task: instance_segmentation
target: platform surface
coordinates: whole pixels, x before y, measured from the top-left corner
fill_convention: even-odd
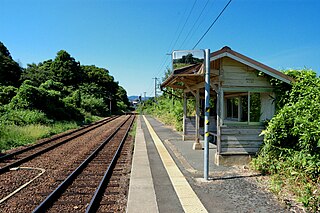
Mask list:
[[[182,136],[178,133],[150,116],[139,116],[138,121],[129,191],[127,210],[128,213],[135,212],[290,212],[277,202],[273,195],[259,188],[255,180],[257,174],[251,173],[247,170],[236,167],[228,167],[218,166],[213,163],[214,155],[216,150],[214,145],[210,143],[210,178],[208,182],[203,179],[203,150],[192,150],[193,141],[182,141]]]

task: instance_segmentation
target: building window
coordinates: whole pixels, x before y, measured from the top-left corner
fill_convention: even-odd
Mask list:
[[[230,120],[234,120],[238,121],[239,119],[239,103],[240,105],[239,100],[239,98],[227,98],[227,112],[226,119]]]
[[[245,93],[230,93],[225,94],[225,105],[226,103],[225,110],[225,121],[248,122],[260,122],[261,110],[261,106],[260,93],[253,93],[247,92]]]

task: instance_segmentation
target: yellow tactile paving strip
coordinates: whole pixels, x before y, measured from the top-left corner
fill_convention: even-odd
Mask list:
[[[179,169],[175,163],[167,150],[160,139],[157,135],[148,121],[144,115],[143,117],[148,129],[154,142],[163,163],[178,197],[183,208],[186,213],[191,212],[207,212],[207,211],[189,184],[184,176]]]

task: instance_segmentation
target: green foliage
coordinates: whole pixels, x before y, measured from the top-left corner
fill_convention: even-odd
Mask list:
[[[118,87],[116,94],[116,101],[117,105],[116,106],[116,110],[119,112],[124,112],[128,110],[128,108],[130,105],[129,101],[127,97],[127,93],[125,89],[123,87],[119,86]]]
[[[36,109],[45,113],[50,119],[59,120],[83,120],[83,115],[81,115],[80,111],[74,107],[66,105],[63,101],[61,96],[61,92],[52,89],[52,87],[57,87],[62,86],[58,83],[53,82],[50,80],[42,84],[38,87],[33,86],[31,80],[26,80],[20,87],[15,97],[14,96],[9,104],[9,108],[15,110],[13,109],[19,110]]]
[[[43,62],[28,64],[26,69],[22,69],[12,58],[8,49],[0,41],[0,131],[0,147],[8,147],[5,149],[33,141],[40,135],[49,135],[54,133],[56,128],[55,125],[60,123],[63,128],[71,122],[82,123],[89,123],[97,119],[97,116],[104,116],[109,115],[109,104],[111,99],[112,112],[123,112],[128,109],[129,103],[126,92],[114,79],[110,74],[108,70],[94,66],[81,66],[69,53],[64,50],[59,51],[54,59],[50,59]],[[51,126],[48,134],[40,134],[36,137],[29,138],[25,130],[32,124],[34,129],[39,124],[40,126],[47,125]],[[2,146],[1,143],[4,144],[10,144]],[[14,132],[12,134],[6,131]]]
[[[9,51],[4,45],[1,41],[0,44],[0,84],[7,86],[11,85],[12,86],[19,86],[19,81],[22,70],[18,63],[13,60]]]
[[[43,62],[40,62],[38,65],[34,63],[32,64],[28,64],[26,69],[22,72],[21,79],[22,82],[26,80],[30,80],[35,86],[39,86],[40,84],[49,80],[53,80],[55,79],[54,75],[54,71],[52,69],[52,63],[53,61],[51,59]]]
[[[17,92],[17,88],[12,86],[0,86],[0,105],[5,105],[9,103],[14,96],[15,96]]]
[[[31,110],[27,109],[23,110],[15,110],[9,109],[6,106],[7,110],[4,111],[0,117],[0,121],[2,124],[11,125],[18,125],[37,124],[48,124],[53,122],[53,121],[48,119],[44,113],[37,110]]]
[[[49,129],[48,127],[42,125],[36,124],[37,125],[32,124],[27,126],[8,125],[4,126],[5,125],[0,125],[0,151],[6,150],[9,149],[27,144],[33,143],[36,139],[48,135]]]
[[[81,107],[87,112],[89,112],[94,115],[105,116],[106,116],[108,112],[108,108],[103,99],[101,98],[97,98],[93,95],[83,95],[85,96],[81,96]]]
[[[76,85],[81,81],[82,75],[82,71],[80,67],[80,62],[76,62],[74,58],[67,52],[63,50],[60,50],[57,54],[56,58],[54,60],[51,65],[51,70],[52,70],[54,74],[54,78],[53,80],[60,82],[61,82],[65,85]]]
[[[182,100],[178,98],[171,98],[170,96],[166,95],[162,95],[155,102],[151,99],[147,100],[149,101],[144,102],[144,106],[142,104],[138,110],[148,114],[150,114],[156,117],[163,122],[168,125],[174,126],[178,131],[181,131],[182,129],[183,107]]]
[[[253,164],[256,168],[264,173],[275,175],[285,183],[298,197],[301,202],[311,211],[320,211],[320,192],[319,188],[320,180],[320,91],[320,78],[316,77],[315,72],[308,70],[290,71],[291,75],[295,76],[296,81],[293,85],[291,90],[282,97],[286,104],[281,108],[273,119],[269,123],[267,128],[264,132],[264,143],[259,153],[258,157],[254,159]]]
[[[38,139],[43,138],[66,131],[67,130],[77,128],[78,126],[76,122],[56,122],[53,124],[48,125],[38,124],[30,124],[22,126],[16,125],[4,125],[0,123],[0,151],[11,149],[15,147],[33,143]]]

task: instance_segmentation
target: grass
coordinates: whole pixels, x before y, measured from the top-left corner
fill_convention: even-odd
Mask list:
[[[34,124],[16,125],[13,123],[9,124],[1,123],[0,121],[0,152],[11,149],[17,147],[34,143],[39,139],[49,137],[56,134],[67,131],[68,130],[77,128],[82,125],[74,121],[61,121],[59,122],[55,122],[51,124]],[[85,120],[83,124],[87,124],[101,119],[101,117],[89,115],[87,115]]]
[[[6,125],[0,126],[0,148],[1,152],[17,147],[29,144],[35,143],[39,139],[49,137],[49,136],[63,132],[67,130],[79,127],[76,122],[59,122],[51,125],[33,124],[23,126],[11,125]]]
[[[133,138],[135,138],[137,125],[137,121],[135,120],[129,133],[129,135]]]

